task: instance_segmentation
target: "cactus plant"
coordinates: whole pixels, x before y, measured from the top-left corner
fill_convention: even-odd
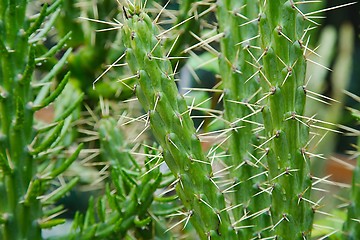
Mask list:
[[[224,117],[230,124],[231,133],[229,146],[228,146],[231,157],[231,162],[226,164],[233,167],[230,169],[231,175],[234,179],[234,204],[238,204],[242,203],[243,205],[233,210],[235,218],[239,220],[243,216],[260,213],[257,217],[241,221],[234,227],[239,227],[239,238],[250,239],[255,233],[259,236],[265,237],[267,235],[263,231],[270,226],[269,211],[270,198],[268,194],[257,194],[261,191],[260,187],[266,183],[267,179],[265,175],[266,169],[263,164],[258,162],[261,156],[254,145],[256,146],[261,144],[254,131],[257,127],[262,126],[260,112],[258,107],[253,108],[259,98],[256,94],[260,89],[259,78],[259,72],[254,66],[258,63],[254,57],[258,53],[251,53],[251,46],[257,46],[258,32],[257,21],[248,22],[252,19],[256,19],[258,15],[258,3],[255,1],[219,1],[218,4],[217,14],[219,23],[219,31],[225,35],[221,40],[221,53],[219,57],[219,63],[223,85],[224,97]]]
[[[43,207],[51,204],[65,194],[78,181],[76,177],[55,190],[50,183],[66,170],[69,165],[77,158],[82,147],[80,144],[75,151],[64,151],[63,158],[55,165],[49,156],[58,148],[61,147],[61,139],[71,120],[67,117],[73,112],[71,107],[56,118],[50,125],[40,126],[34,122],[34,113],[39,110],[45,108],[55,100],[63,90],[69,80],[70,74],[66,74],[50,94],[49,91],[53,78],[65,64],[66,59],[71,49],[69,49],[53,68],[47,73],[42,74],[40,79],[34,77],[35,65],[40,59],[45,60],[45,56],[38,55],[36,51],[38,46],[43,45],[43,41],[59,13],[60,0],[49,6],[45,4],[39,13],[30,18],[26,15],[29,8],[29,1],[1,1],[0,28],[0,61],[1,65],[0,74],[0,89],[1,93],[0,106],[1,115],[0,120],[1,131],[0,136],[0,156],[1,161],[0,182],[1,201],[0,212],[1,219],[0,234],[2,239],[41,239],[41,228],[48,228],[64,222],[64,219],[53,219],[62,209],[57,208],[56,211],[43,211]],[[55,54],[62,46],[57,46],[48,54]],[[78,102],[72,105],[77,106]]]
[[[313,218],[319,206],[310,196],[314,180],[310,173],[310,157],[314,155],[308,149],[312,139],[309,131],[316,119],[306,117],[304,111],[308,90],[305,81],[307,54],[315,52],[308,47],[311,26],[317,23],[305,11],[320,4],[316,1],[274,0],[204,1],[187,0],[179,2],[177,14],[162,7],[154,1],[89,1],[90,5],[78,5],[80,1],[57,0],[50,6],[44,5],[38,13],[28,18],[30,2],[0,1],[0,112],[0,191],[5,197],[0,199],[0,234],[3,239],[42,239],[41,229],[50,228],[64,222],[58,215],[65,211],[63,206],[53,207],[54,203],[62,197],[79,181],[78,177],[70,178],[66,171],[73,165],[84,146],[95,148],[89,157],[97,161],[91,171],[98,171],[97,164],[106,166],[98,172],[103,174],[102,196],[91,196],[86,213],[76,212],[70,231],[52,239],[132,239],[136,238],[173,239],[181,231],[196,231],[200,239],[290,239],[310,239],[313,226]],[[96,79],[95,83],[114,66],[127,66],[131,75],[125,78],[126,68],[114,72],[120,76],[119,81],[134,92],[145,113],[132,121],[144,121],[146,139],[157,143],[146,144],[136,136],[134,141],[144,145],[142,158],[136,159],[132,155],[137,147],[126,141],[117,121],[105,113],[93,127],[85,118],[86,129],[76,132],[74,120],[84,117],[79,114],[83,95],[77,88],[74,79],[81,79],[83,89],[90,89],[89,79],[94,79],[101,64],[120,53],[120,57]],[[184,66],[188,52],[192,59],[204,59],[204,52],[218,62],[218,84],[212,89],[196,89],[219,94],[212,101],[210,110],[201,105],[207,101],[189,100],[189,94],[181,95],[176,86],[178,68]],[[358,239],[358,166],[356,166],[348,214],[343,228],[344,238]],[[123,19],[109,24],[115,28],[97,37],[96,48],[92,47],[91,39],[93,28],[81,27],[70,16],[78,15],[75,6],[81,6],[81,13],[89,16],[88,20],[106,24],[107,19],[123,15]],[[34,119],[35,113],[49,106],[55,107],[54,117],[48,124]],[[194,126],[192,118],[194,109],[206,114],[209,120],[204,128]],[[56,43],[45,39],[54,23],[60,36]],[[202,138],[207,135],[216,137],[210,149],[206,151]],[[124,43],[116,49],[126,49],[124,54],[109,47],[110,42],[114,47],[118,35]],[[91,109],[96,103],[85,106],[95,120],[98,112]],[[92,138],[78,139],[79,134],[92,133]],[[114,115],[127,115],[113,107]],[[73,79],[66,69],[75,70]],[[158,168],[164,162],[169,169]],[[55,87],[52,82],[53,78],[59,80]],[[84,142],[75,147],[73,143],[78,141]],[[71,38],[70,28],[77,36]],[[323,238],[333,234],[326,232]],[[74,45],[78,51],[71,52]],[[150,9],[152,4],[157,10]]]
[[[224,121],[229,124],[230,139],[229,150],[231,157],[224,161],[229,168],[229,177],[236,180],[231,187],[236,192],[225,197],[227,204],[207,193],[208,202],[200,197],[199,202],[206,202],[213,213],[219,210],[219,205],[229,210],[221,219],[217,233],[213,235],[216,220],[209,220],[207,229],[202,226],[202,222],[196,218],[196,214],[207,216],[212,212],[197,210],[197,203],[188,199],[190,195],[200,195],[186,187],[186,182],[177,190],[186,208],[191,209],[190,220],[197,230],[201,238],[210,237],[245,238],[266,236],[283,239],[290,235],[296,238],[309,239],[316,205],[310,198],[311,189],[310,160],[307,152],[310,124],[303,121],[306,96],[305,74],[306,70],[306,51],[310,51],[305,44],[310,25],[315,22],[306,16],[301,10],[300,2],[284,1],[259,1],[259,18],[256,3],[244,1],[239,2],[217,1],[217,15],[219,22],[219,34],[186,49],[188,51],[200,46],[210,48],[209,43],[220,38],[220,48],[219,61],[224,92]],[[197,156],[194,166],[200,163],[209,164],[193,147],[196,143],[189,138],[195,133],[192,124],[187,122],[188,110],[182,107],[183,103],[174,88],[172,71],[168,56],[162,48],[162,39],[168,31],[160,32],[154,22],[150,21],[141,4],[128,2],[124,10],[123,37],[128,65],[138,83],[134,89],[141,104],[148,113],[150,125],[154,134],[164,151],[164,159],[175,176],[185,176],[194,182],[199,181],[199,185],[206,184],[205,180],[200,181],[195,177],[204,175],[211,178],[214,165],[207,168],[197,166],[196,174],[186,175],[193,170],[186,159],[194,160],[193,155]],[[263,127],[265,140],[256,140],[251,123]],[[250,49],[250,41],[256,42],[256,38],[260,38],[260,48],[254,44],[254,48],[262,51],[254,54]],[[249,157],[256,159],[267,159],[260,168],[249,161]],[[257,195],[265,192],[263,199],[259,200]],[[215,187],[214,191],[218,192],[219,188],[214,182]],[[255,180],[251,176],[263,176]],[[259,97],[260,88],[263,97]],[[262,111],[262,117],[256,114]],[[268,186],[265,190],[259,186]],[[244,228],[253,228],[247,232]],[[259,30],[255,25],[258,20]],[[223,227],[234,230],[226,231]],[[206,169],[202,173],[199,169]],[[248,104],[252,100],[254,104]]]
[[[156,206],[154,198],[154,193],[168,177],[160,173],[159,169],[154,167],[156,161],[151,161],[151,157],[147,157],[144,168],[139,165],[126,148],[121,131],[117,127],[117,123],[113,118],[105,117],[99,121],[98,130],[99,134],[101,158],[109,165],[109,176],[111,180],[106,185],[105,194],[95,202],[94,198],[90,199],[88,208],[84,216],[77,212],[72,225],[72,231],[60,237],[53,237],[50,239],[98,239],[121,238],[132,235],[139,237],[142,234],[149,236],[153,234],[156,225],[149,213],[159,217],[156,211],[151,210],[149,206]],[[155,149],[148,149],[147,147],[145,154],[149,156],[158,154]],[[174,208],[168,208],[167,213],[171,213],[178,209],[176,205]],[[156,234],[163,237],[167,235],[164,230]],[[162,198],[157,196],[157,204],[161,204]],[[132,233],[128,230],[138,229]],[[110,207],[112,213],[107,213]]]
[[[188,113],[185,100],[177,91],[170,62],[157,42],[162,40],[156,38],[159,33],[149,17],[138,5],[130,6],[125,13],[125,19],[123,27],[123,35],[124,43],[127,48],[126,55],[129,66],[139,80],[139,84],[135,88],[137,97],[149,115],[150,123],[156,138],[162,147],[164,160],[178,180],[176,188],[180,198],[188,211],[188,216],[202,239],[210,237],[215,239],[220,238],[232,239],[236,236],[235,230],[231,227],[230,219],[227,213],[224,197],[221,192],[211,180],[213,174],[210,161],[203,154],[199,140],[195,133],[195,129]]]
[[[303,117],[306,97],[305,80],[305,68],[306,60],[303,53],[304,49],[305,24],[307,20],[303,13],[296,6],[296,1],[260,1],[259,29],[262,48],[264,52],[262,59],[263,63],[262,86],[264,93],[268,94],[267,103],[262,111],[269,150],[267,154],[267,161],[269,169],[269,176],[272,187],[272,194],[271,213],[275,235],[281,239],[292,236],[298,239],[303,238],[309,238],[312,226],[313,210],[309,202],[311,189],[310,163],[306,153],[306,146],[309,139],[309,127],[297,119]]]

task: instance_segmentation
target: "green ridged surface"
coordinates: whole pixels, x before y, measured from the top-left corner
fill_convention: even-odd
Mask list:
[[[221,54],[219,58],[219,62],[224,90],[224,105],[225,119],[231,123],[229,127],[234,129],[230,131],[231,137],[230,136],[229,151],[232,157],[226,164],[233,166],[230,170],[230,175],[234,180],[234,184],[238,185],[231,190],[235,190],[233,205],[242,203],[243,205],[232,210],[236,221],[245,216],[245,219],[235,225],[239,228],[238,232],[240,239],[249,239],[255,236],[262,237],[268,236],[262,230],[270,226],[270,218],[267,210],[255,218],[246,218],[247,215],[251,215],[270,207],[270,199],[268,193],[263,193],[252,197],[260,191],[259,186],[262,186],[267,180],[264,174],[250,180],[255,175],[266,171],[267,170],[250,155],[260,157],[263,153],[258,154],[253,147],[260,144],[253,130],[258,127],[261,122],[261,113],[253,114],[258,108],[251,106],[247,106],[246,103],[253,104],[258,100],[258,96],[255,96],[260,87],[259,78],[256,67],[257,63],[254,57],[259,58],[259,52],[250,47],[258,45],[258,38],[252,39],[258,35],[257,21],[247,24],[250,20],[256,19],[258,15],[258,5],[257,1],[250,0],[236,1],[225,0],[223,1],[218,1],[217,15],[219,24],[219,31],[224,33],[224,37],[221,40]],[[243,117],[246,121],[240,121]]]
[[[115,237],[124,238],[128,230],[135,227],[136,218],[144,219],[148,216],[147,212],[153,200],[153,195],[161,181],[161,174],[158,168],[141,178],[140,167],[132,157],[126,148],[122,133],[117,127],[117,122],[112,118],[105,118],[100,120],[99,130],[99,134],[101,146],[101,155],[103,160],[110,162],[111,178],[117,191],[113,194],[107,193],[106,197],[101,200],[116,203],[117,207],[111,206],[113,209],[111,217],[105,215],[106,221],[99,221],[99,229],[94,236]],[[111,221],[116,218],[116,223],[113,227],[110,223],[103,224],[103,222]],[[109,228],[109,232],[102,233],[103,229]]]
[[[19,239],[41,239],[41,228],[48,228],[63,223],[62,219],[48,219],[42,208],[63,196],[77,183],[78,177],[50,192],[49,182],[64,171],[75,159],[80,150],[73,156],[62,162],[62,156],[57,156],[58,164],[51,163],[49,150],[59,146],[65,152],[60,140],[69,124],[70,118],[63,122],[67,115],[54,124],[46,126],[44,131],[35,131],[34,112],[52,103],[60,94],[67,83],[69,75],[65,77],[64,81],[55,88],[52,94],[49,94],[50,84],[41,87],[35,86],[37,82],[34,76],[37,50],[44,40],[59,12],[59,0],[52,3],[50,7],[44,4],[37,15],[32,20],[28,17],[30,5],[27,1],[1,1],[0,3],[0,196],[0,239],[8,240]],[[43,82],[49,83],[64,65],[68,55],[64,54],[63,58],[46,74],[37,74],[44,75]],[[41,169],[46,169],[48,173],[41,173]]]
[[[26,149],[33,136],[33,111],[25,105],[32,99],[32,94],[30,88],[30,81],[34,68],[34,53],[28,43],[28,38],[23,29],[29,28],[29,24],[25,19],[26,4],[17,5],[15,1],[0,1],[0,16],[0,44],[7,49],[1,49],[0,60],[0,128],[0,152],[10,169],[7,171],[0,172],[0,192],[1,196],[0,205],[0,213],[4,218],[4,224],[0,225],[0,239],[41,239],[41,234],[40,227],[35,220],[41,217],[40,201],[33,197],[29,196],[28,200],[31,207],[27,206],[20,202],[26,194],[28,187],[37,185],[30,183],[36,172],[35,163],[33,158]],[[27,79],[19,81],[26,68],[28,70]]]
[[[201,239],[234,239],[236,234],[230,223],[230,219],[226,211],[221,211],[226,207],[224,197],[220,191],[211,181],[212,171],[209,161],[204,155],[201,149],[200,142],[195,134],[195,129],[188,113],[184,98],[179,95],[174,80],[172,68],[169,60],[156,58],[165,58],[164,51],[159,44],[155,49],[158,41],[156,37],[159,33],[157,27],[153,25],[152,20],[141,10],[137,9],[136,11],[132,10],[131,18],[125,20],[122,33],[124,43],[127,48],[127,61],[133,73],[138,75],[138,84],[136,88],[137,97],[144,108],[150,115],[150,125],[155,136],[162,147],[164,159],[175,177],[179,179],[176,189],[184,205],[191,215],[190,220],[197,231]]]
[[[310,234],[313,218],[313,210],[310,204],[302,198],[310,200],[311,184],[309,165],[309,160],[305,153],[306,149],[302,149],[307,145],[309,131],[308,126],[295,119],[294,115],[304,115],[305,96],[306,92],[303,88],[305,75],[306,60],[303,54],[303,46],[300,40],[304,33],[305,20],[293,6],[294,2],[282,0],[265,1],[261,0],[260,4],[261,10],[259,24],[261,39],[261,47],[266,53],[262,59],[263,63],[263,76],[261,81],[264,94],[269,94],[265,101],[263,113],[266,136],[268,143],[269,151],[267,159],[269,170],[270,182],[273,186],[272,193],[271,213],[274,233],[278,239],[286,239],[290,236],[295,239],[310,239]]]

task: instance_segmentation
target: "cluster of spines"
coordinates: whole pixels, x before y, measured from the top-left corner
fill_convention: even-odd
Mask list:
[[[84,20],[98,21],[92,18],[103,19],[111,19],[116,17],[117,11],[117,2],[110,0],[104,0],[100,2],[93,2],[85,4],[81,4],[77,1],[67,0],[63,0],[59,17],[55,23],[56,29],[60,37],[66,36],[70,30],[72,33],[72,37],[67,42],[67,46],[78,50],[79,51],[74,51],[70,54],[66,68],[72,72],[72,77],[75,78],[80,85],[81,89],[87,94],[91,88],[91,84],[87,81],[90,79],[94,79],[95,75],[103,63],[106,62],[111,54],[112,42],[116,41],[116,31],[110,31],[118,28],[115,23],[107,27],[110,29],[103,29],[100,33],[96,33],[95,25],[91,22],[85,21],[79,21],[79,17]],[[105,96],[113,94],[112,89],[108,87],[105,91],[97,91]],[[94,95],[88,94],[90,98]],[[99,21],[104,24],[105,21]]]
[[[198,40],[192,36],[199,34],[201,28],[201,24],[199,18],[202,13],[200,13],[205,7],[200,5],[197,0],[185,0],[180,3],[179,9],[179,14],[174,25],[177,26],[177,31],[178,35],[174,38],[169,38],[165,39],[165,44],[166,48],[171,48],[172,55],[178,57],[172,61],[173,65],[181,68],[185,63],[186,58],[177,58],[185,55],[183,43],[185,43],[189,46],[195,45]]]
[[[304,80],[305,72],[305,52],[314,52],[303,45],[303,41],[307,31],[304,27],[304,22],[315,23],[299,10],[300,2],[288,1],[260,1],[261,11],[259,17],[242,22],[235,28],[231,28],[237,38],[240,33],[235,34],[238,28],[259,21],[261,34],[244,37],[235,41],[244,47],[248,42],[260,37],[262,45],[258,48],[263,51],[255,58],[251,51],[246,51],[252,57],[244,61],[257,70],[244,73],[249,67],[237,66],[236,51],[227,58],[223,52],[220,56],[222,66],[227,66],[231,70],[233,75],[240,74],[243,78],[250,72],[254,74],[246,77],[246,82],[260,75],[263,96],[253,106],[262,107],[263,125],[257,117],[251,120],[242,121],[252,114],[240,112],[233,122],[229,116],[238,110],[232,109],[228,111],[229,102],[236,103],[246,106],[238,109],[246,109],[247,102],[237,96],[232,99],[228,96],[226,86],[224,93],[224,101],[231,99],[225,105],[225,123],[256,122],[265,129],[265,141],[256,144],[250,152],[256,160],[256,150],[263,153],[259,159],[268,159],[267,163],[263,165],[259,173],[270,177],[264,186],[270,187],[257,192],[260,194],[271,195],[272,203],[268,207],[256,212],[254,216],[241,218],[239,209],[249,210],[249,206],[242,208],[243,200],[238,204],[231,202],[226,209],[234,215],[238,214],[230,226],[236,229],[237,223],[240,229],[247,227],[247,220],[253,220],[266,213],[270,213],[272,219],[270,224],[263,223],[273,238],[282,238],[290,234],[300,238],[309,238],[312,224],[313,212],[311,205],[318,205],[310,201],[311,181],[309,170],[309,159],[307,150],[309,127],[313,119],[304,116],[305,97],[307,93]],[[204,163],[203,158],[194,158],[185,154],[176,154],[177,151],[184,152],[189,151],[190,146],[184,135],[180,139],[177,133],[180,121],[181,127],[188,126],[182,117],[188,111],[185,105],[182,112],[177,107],[180,103],[173,90],[167,92],[162,86],[164,78],[172,79],[174,75],[167,62],[169,54],[159,52],[165,36],[168,31],[158,34],[156,23],[148,21],[149,32],[154,31],[152,37],[145,32],[137,30],[134,22],[140,25],[145,18],[143,8],[129,2],[129,9],[125,10],[125,23],[123,27],[126,31],[130,24],[131,28],[125,36],[125,44],[127,48],[127,59],[133,74],[132,78],[139,79],[140,84],[136,85],[135,91],[140,102],[148,113],[147,121],[150,125],[154,134],[163,148],[164,159],[177,178],[177,189],[182,199],[186,199],[183,181],[181,170],[190,171],[185,161],[177,162],[176,159],[191,159],[198,163]],[[222,30],[219,22],[220,34],[198,43],[186,49],[185,53],[197,47],[210,47],[208,43],[221,39],[222,43],[226,42],[226,31]],[[199,221],[195,219],[193,208],[187,215],[203,238],[204,232],[199,226]],[[238,18],[246,17],[242,11],[248,7],[243,6],[233,9],[229,8],[226,13],[235,13]],[[229,168],[240,166],[226,161],[231,178],[237,175]],[[240,131],[241,127],[230,125],[230,129],[225,130],[230,133]],[[163,102],[159,108],[160,101],[165,98],[170,98],[169,103]],[[218,14],[220,14],[223,1],[219,1]],[[185,206],[189,209],[195,202],[188,202]],[[235,183],[232,187],[236,191],[240,184]],[[167,107],[168,112],[165,113],[163,106]],[[256,198],[252,195],[252,205]],[[240,58],[246,56],[243,51]],[[144,40],[136,41],[138,37]],[[211,210],[215,208],[209,204]],[[232,49],[228,46],[223,49]],[[174,110],[173,115],[168,113]],[[200,171],[194,172],[199,175]]]
[[[157,140],[163,148],[164,159],[170,169],[178,180],[177,191],[184,205],[190,214],[190,220],[202,239],[210,238],[215,239],[233,239],[236,235],[235,230],[232,228],[229,217],[226,211],[222,211],[226,208],[224,197],[221,192],[211,180],[212,174],[211,162],[203,154],[199,140],[195,133],[195,129],[189,115],[186,103],[183,97],[179,95],[174,80],[174,75],[170,62],[161,46],[162,39],[157,37],[160,32],[143,9],[128,9],[126,14],[122,32],[124,43],[127,49],[126,54],[128,65],[139,81],[135,88],[136,95],[146,111],[148,111],[150,125]]]

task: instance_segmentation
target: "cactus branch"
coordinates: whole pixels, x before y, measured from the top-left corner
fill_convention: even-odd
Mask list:
[[[264,52],[262,59],[263,63],[262,76],[262,86],[264,91],[270,94],[264,99],[267,103],[263,110],[264,123],[267,140],[265,146],[269,148],[267,159],[269,169],[270,181],[272,185],[272,201],[270,210],[273,222],[273,229],[279,239],[286,239],[289,235],[298,239],[309,239],[313,220],[313,210],[309,202],[311,187],[311,181],[308,158],[304,152],[308,137],[309,128],[291,116],[304,114],[305,98],[306,91],[304,85],[306,58],[303,55],[303,48],[302,37],[304,33],[306,20],[294,5],[299,1],[289,1],[283,0],[267,1],[261,0],[260,5],[259,27],[260,31],[261,47]]]
[[[147,14],[137,7],[129,9],[128,17],[124,20],[123,33],[124,44],[127,48],[126,56],[129,66],[133,73],[138,75],[138,84],[135,91],[140,102],[148,113],[150,117],[150,125],[155,136],[162,147],[164,159],[170,169],[179,180],[176,189],[185,207],[192,212],[190,219],[197,231],[201,239],[231,239],[235,238],[236,234],[230,223],[230,219],[226,211],[220,211],[226,207],[224,197],[220,191],[210,180],[213,172],[208,160],[204,155],[200,146],[200,142],[195,133],[195,129],[188,113],[182,114],[188,110],[184,99],[177,90],[170,61],[165,57],[165,53],[158,41],[159,31]]]

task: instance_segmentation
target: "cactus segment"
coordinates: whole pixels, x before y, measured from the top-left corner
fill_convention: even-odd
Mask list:
[[[257,46],[258,32],[257,24],[258,10],[258,3],[255,1],[234,1],[224,0],[218,2],[217,15],[219,26],[219,31],[224,33],[224,37],[221,40],[221,54],[219,58],[219,66],[224,88],[224,108],[225,118],[230,124],[230,142],[228,147],[231,157],[226,164],[231,166],[230,175],[234,180],[234,201],[233,205],[242,204],[242,206],[233,209],[236,225],[239,229],[238,232],[242,239],[250,239],[256,231],[260,237],[268,236],[263,232],[263,230],[270,226],[270,219],[267,211],[264,211],[255,218],[246,218],[246,215],[251,215],[269,207],[270,203],[269,195],[256,195],[261,190],[257,186],[263,185],[266,181],[265,169],[261,164],[257,163],[256,156],[261,157],[253,146],[259,144],[257,139],[253,132],[256,127],[261,124],[261,113],[253,114],[257,111],[248,104],[254,105],[258,98],[255,93],[260,89],[258,73],[256,67],[258,64],[255,58],[259,58],[258,53],[253,51],[250,46]],[[261,174],[258,178],[252,178],[256,174]]]
[[[59,148],[65,149],[61,142],[63,133],[69,125],[70,121],[61,119],[50,127],[44,128],[40,131],[35,133],[34,112],[52,103],[63,90],[68,80],[69,75],[61,82],[56,90],[49,96],[47,86],[41,86],[43,90],[38,91],[38,82],[34,73],[37,61],[38,49],[46,49],[42,42],[51,28],[59,13],[59,5],[62,0],[57,0],[49,8],[46,3],[37,15],[29,18],[29,1],[0,1],[0,20],[1,24],[0,33],[0,151],[0,193],[2,197],[0,201],[0,218],[4,220],[6,224],[0,224],[0,238],[5,240],[12,239],[41,239],[41,227],[47,228],[59,224],[64,220],[44,218],[43,207],[49,202],[55,201],[66,194],[78,181],[76,178],[68,182],[63,186],[53,191],[51,195],[43,196],[50,186],[48,178],[40,178],[42,169],[50,171],[55,171],[56,175],[61,174],[76,159],[70,158],[64,165],[58,164],[58,170],[54,170],[49,155],[51,155],[48,150]],[[69,49],[55,66],[46,73],[43,79],[47,85],[58,75],[64,66],[71,49]],[[41,106],[33,107],[36,93]]]
[[[70,73],[71,72],[67,73],[54,91],[47,97],[38,105],[37,106],[33,106],[33,110],[36,111],[47,106],[51,103],[58,97],[65,87],[68,82],[68,81],[70,77]]]
[[[270,94],[265,100],[268,105],[263,111],[264,123],[269,151],[267,158],[270,181],[272,185],[272,201],[270,210],[273,223],[273,229],[278,239],[287,239],[289,235],[297,239],[309,239],[312,226],[313,210],[309,202],[311,187],[309,158],[303,153],[308,139],[309,127],[296,119],[295,115],[303,116],[304,112],[305,100],[305,93],[303,89],[305,74],[305,64],[306,60],[303,51],[302,41],[304,33],[305,20],[299,9],[294,7],[297,1],[276,0],[272,1],[261,0],[259,25],[261,44],[261,48],[264,52],[262,59],[263,67],[261,80],[263,91]]]
[[[135,90],[144,110],[149,111],[150,124],[155,136],[162,147],[164,159],[178,181],[176,189],[190,216],[190,220],[196,229],[201,239],[211,238],[212,239],[235,239],[236,233],[231,225],[229,216],[226,211],[220,211],[226,207],[223,195],[210,180],[212,170],[209,161],[204,155],[199,147],[200,143],[198,139],[193,137],[195,129],[187,111],[181,112],[186,104],[183,97],[178,94],[170,62],[165,56],[164,51],[158,41],[159,31],[145,12],[138,8],[130,9],[126,15],[122,31],[124,44],[127,48],[126,54],[129,66],[133,73],[138,75],[138,85]]]

